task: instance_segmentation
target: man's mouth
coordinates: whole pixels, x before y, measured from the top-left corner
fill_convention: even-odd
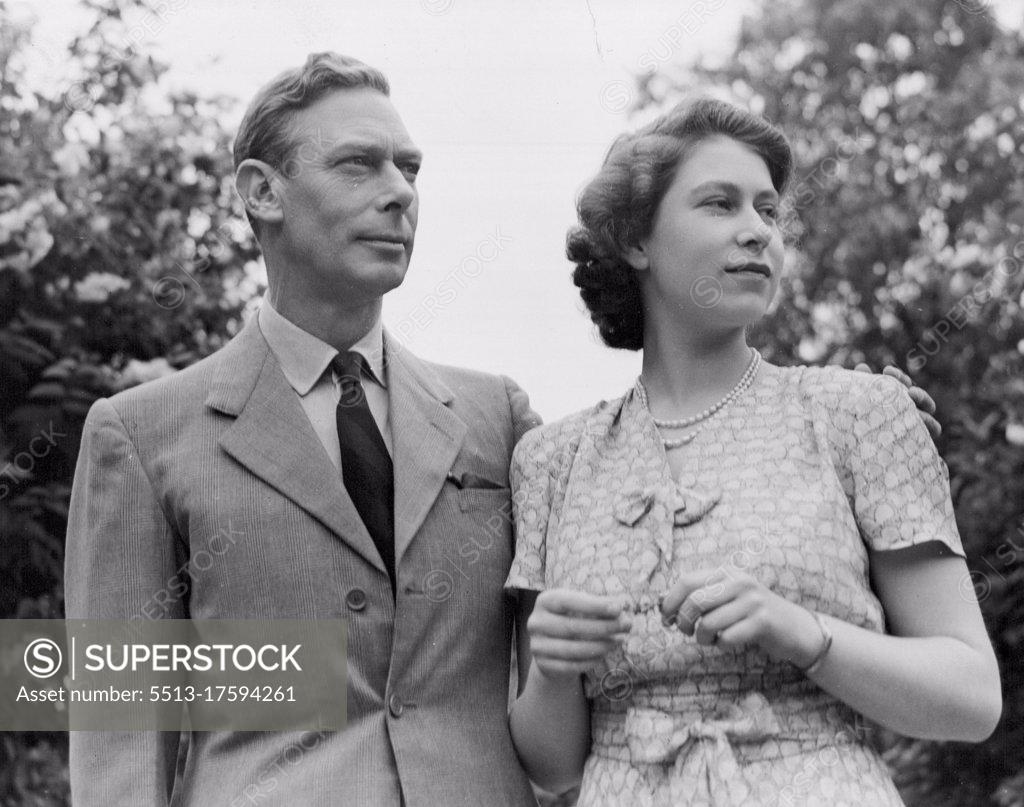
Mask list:
[[[770,279],[772,275],[771,269],[764,263],[749,262],[739,265],[726,267],[725,272],[732,274],[750,273],[762,276],[767,279]]]
[[[360,240],[375,243],[384,243],[404,247],[408,241],[400,235],[388,234],[369,234],[360,238]]]

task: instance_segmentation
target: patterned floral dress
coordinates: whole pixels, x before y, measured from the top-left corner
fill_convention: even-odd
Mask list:
[[[763,361],[750,388],[713,419],[693,442],[679,449],[683,472],[673,479],[652,417],[634,392],[528,433],[516,449],[511,470],[518,546],[506,587],[533,590],[562,587],[631,598],[636,615],[626,644],[584,681],[591,708],[592,747],[581,787],[579,807],[679,807],[683,805],[877,807],[903,804],[882,761],[866,740],[864,719],[787,664],[775,662],[758,650],[708,647],[662,624],[655,603],[682,571],[704,568],[750,573],[770,589],[803,606],[877,632],[886,629],[883,611],[869,584],[868,550],[886,551],[934,540],[963,556],[949,495],[947,473],[906,390],[894,379],[831,368],[777,367]]]

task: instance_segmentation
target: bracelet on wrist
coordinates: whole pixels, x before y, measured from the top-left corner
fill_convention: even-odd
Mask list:
[[[821,614],[817,612],[811,612],[816,621],[821,631],[823,641],[820,649],[813,660],[805,667],[800,670],[806,675],[810,675],[817,672],[831,648],[833,640],[833,636],[830,628],[827,623],[826,618]]]

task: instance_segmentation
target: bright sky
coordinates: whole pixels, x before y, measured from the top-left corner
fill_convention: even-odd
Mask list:
[[[563,251],[565,229],[574,222],[575,195],[597,168],[613,137],[631,125],[624,111],[631,93],[631,75],[648,67],[706,56],[718,60],[730,54],[742,15],[754,5],[750,0],[581,0],[570,2],[470,0],[291,0],[163,0],[163,15],[138,21],[139,42],[171,64],[170,81],[177,86],[228,94],[247,102],[257,88],[281,70],[301,63],[309,52],[329,49],[352,55],[384,70],[392,84],[392,99],[426,158],[420,180],[420,215],[415,254],[404,286],[385,298],[385,323],[410,348],[425,358],[508,374],[525,387],[543,418],[552,419],[621,393],[639,370],[639,354],[603,348],[581,306]],[[36,40],[41,49],[55,48],[84,23],[74,0],[33,0],[24,4],[40,18]],[[1021,0],[1012,0],[1013,12],[1019,21]]]

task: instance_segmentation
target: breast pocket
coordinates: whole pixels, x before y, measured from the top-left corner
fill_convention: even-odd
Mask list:
[[[457,498],[461,523],[458,540],[458,552],[463,566],[468,570],[472,570],[471,576],[477,585],[489,590],[493,589],[500,590],[511,564],[513,547],[511,495],[509,488],[465,488],[458,491]]]
[[[458,491],[459,508],[463,512],[490,512],[502,515],[510,524],[511,514],[511,491],[508,487],[492,488],[484,488],[468,487]]]

